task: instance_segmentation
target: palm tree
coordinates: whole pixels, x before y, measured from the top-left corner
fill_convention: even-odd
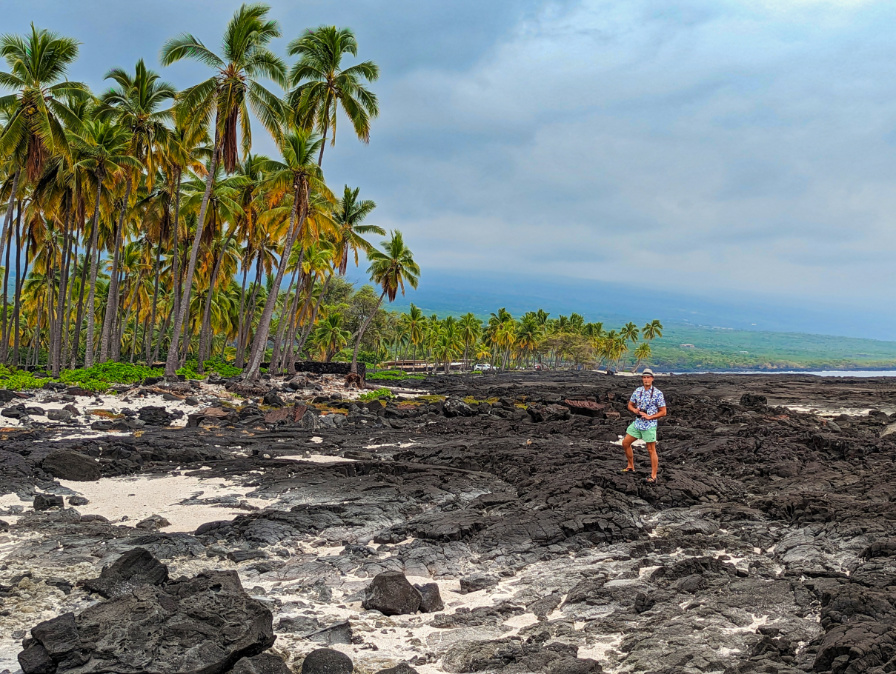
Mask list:
[[[642,333],[645,339],[650,340],[657,338],[662,337],[663,324],[658,319],[654,319],[642,328]]]
[[[286,80],[286,71],[284,63],[267,48],[268,42],[281,35],[277,21],[267,20],[268,6],[260,4],[244,4],[237,10],[226,29],[223,42],[223,59],[210,50],[194,36],[185,34],[168,41],[162,49],[161,62],[166,66],[185,58],[192,58],[216,70],[211,78],[184,90],[179,96],[177,113],[181,121],[192,119],[209,125],[214,117],[214,142],[204,198],[201,205],[182,295],[166,363],[166,376],[173,377],[177,368],[179,339],[190,301],[190,296],[208,203],[217,163],[221,159],[227,172],[233,172],[237,164],[238,133],[242,135],[243,152],[247,155],[251,145],[250,109],[275,138],[280,135],[279,124],[282,117],[282,105],[278,98],[255,79],[263,75],[283,87]]]
[[[337,233],[339,244],[340,261],[338,267],[338,273],[343,276],[346,272],[350,254],[353,254],[355,266],[359,263],[359,250],[368,253],[373,248],[371,243],[362,237],[371,234],[385,236],[386,232],[383,228],[376,225],[363,225],[363,220],[377,207],[373,200],[358,200],[359,188],[351,190],[346,184],[342,198],[335,210],[334,219],[337,226]]]
[[[164,142],[169,132],[165,124],[171,115],[171,110],[159,110],[163,104],[175,98],[176,90],[172,85],[159,81],[160,76],[147,68],[142,59],[137,62],[133,76],[118,67],[106,73],[105,79],[111,79],[117,84],[102,96],[101,102],[118,123],[131,133],[130,153],[140,162],[145,165],[148,188],[152,190],[152,183],[155,173],[155,146]],[[131,193],[135,178],[134,171],[125,171],[123,177],[126,187],[114,239],[110,289],[101,337],[100,362],[106,362],[112,343],[112,327],[118,312],[119,260],[124,220],[129,207]]]
[[[131,141],[129,132],[120,126],[98,119],[84,122],[82,133],[73,134],[73,141],[78,147],[81,158],[78,164],[90,172],[95,182],[94,210],[92,223],[91,238],[90,284],[87,305],[87,322],[85,360],[85,367],[92,367],[94,360],[94,328],[95,316],[94,305],[96,293],[97,268],[99,256],[98,243],[99,215],[103,184],[110,175],[128,168],[139,168],[141,163],[127,152]]]
[[[345,54],[357,55],[357,42],[351,29],[338,29],[334,26],[322,26],[314,30],[309,30],[288,45],[289,56],[300,56],[290,72],[289,81],[293,88],[288,99],[297,124],[306,128],[316,128],[324,141],[321,145],[317,164],[321,164],[328,132],[332,130],[331,145],[335,144],[337,121],[337,111],[340,107],[352,124],[358,138],[369,143],[370,120],[378,115],[377,97],[364,86],[363,81],[374,82],[379,76],[379,67],[370,60],[342,69],[342,59]]]
[[[634,351],[634,355],[636,359],[636,362],[631,372],[636,372],[642,361],[647,360],[651,354],[651,348],[649,342],[642,342]]]
[[[388,296],[390,302],[394,301],[399,289],[404,296],[406,283],[416,289],[420,272],[419,266],[413,259],[413,254],[405,245],[400,231],[394,230],[389,241],[383,243],[383,251],[374,249],[367,255],[371,263],[368,270],[371,280],[382,288],[377,304],[373,311],[366,317],[359,330],[354,347],[351,368],[351,373],[357,373],[357,360],[358,352],[363,335],[373,317],[375,316],[384,297]]]
[[[620,330],[620,335],[625,341],[636,342],[639,340],[640,332],[635,323],[631,322],[627,322]]]
[[[24,166],[28,180],[35,183],[42,174],[45,162],[50,153],[68,153],[68,144],[62,122],[77,121],[67,104],[67,100],[88,98],[89,90],[85,84],[66,80],[67,68],[77,59],[79,43],[74,39],[63,37],[44,29],[37,29],[32,23],[30,36],[5,35],[0,38],[0,54],[8,64],[9,72],[0,72],[0,87],[16,90],[16,93],[0,97],[0,110],[6,113],[7,121],[0,135],[0,157],[14,157],[16,162],[8,206],[0,239],[0,259],[2,259],[4,246],[18,192],[21,170]]]
[[[309,214],[312,190],[333,199],[324,183],[321,168],[312,161],[323,140],[311,132],[299,130],[281,137],[278,144],[284,161],[269,160],[263,164],[263,170],[269,174],[265,184],[268,190],[282,193],[291,197],[289,224],[286,241],[271,291],[261,316],[244,378],[253,379],[258,377],[268,341],[270,325],[282,280],[292,248],[297,238],[301,238],[302,229]],[[299,266],[303,256],[299,253]]]
[[[352,334],[349,331],[343,328],[343,315],[338,313],[334,313],[329,315],[319,323],[314,333],[315,343],[319,345],[325,354],[326,362],[330,362],[333,356],[343,348],[347,343]]]
[[[468,312],[462,316],[459,322],[459,335],[464,345],[463,356],[464,368],[469,369],[468,355],[469,347],[477,342],[482,332],[482,324],[480,320],[476,318],[474,314]]]

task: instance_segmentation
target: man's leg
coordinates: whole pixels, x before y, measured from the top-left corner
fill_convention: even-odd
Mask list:
[[[658,468],[658,457],[656,449],[656,441],[646,443],[647,448],[650,456],[651,464],[651,477],[654,481],[656,479]]]
[[[632,444],[636,438],[631,435],[627,434],[626,435],[623,440],[622,445],[625,451],[627,462],[627,470],[634,470],[634,457],[632,448]]]

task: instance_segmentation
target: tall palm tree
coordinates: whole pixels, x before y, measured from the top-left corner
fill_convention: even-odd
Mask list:
[[[332,198],[323,180],[323,175],[319,166],[313,162],[313,156],[319,148],[322,141],[316,134],[303,130],[291,132],[281,137],[278,144],[284,161],[269,160],[263,164],[263,169],[268,175],[265,186],[272,191],[281,192],[291,198],[289,225],[285,244],[270,293],[259,322],[248,364],[243,377],[252,380],[258,377],[268,341],[271,320],[278,297],[279,290],[292,248],[297,239],[301,239],[302,229],[309,214],[312,191]],[[299,262],[301,266],[302,255],[300,251]]]
[[[364,219],[377,207],[373,200],[358,200],[359,188],[351,189],[346,185],[341,200],[335,210],[334,219],[336,223],[341,257],[339,262],[338,273],[344,275],[347,269],[350,255],[353,254],[356,267],[359,261],[358,250],[368,253],[374,246],[363,237],[373,233],[384,237],[386,233],[383,228],[376,225],[367,225],[363,224]]]
[[[358,138],[369,143],[370,120],[378,115],[377,97],[365,87],[364,81],[373,82],[379,77],[379,68],[373,61],[367,61],[342,69],[342,59],[345,54],[357,55],[357,40],[349,28],[338,29],[334,26],[322,26],[313,30],[309,30],[288,45],[289,56],[299,56],[299,60],[290,70],[289,83],[293,87],[288,100],[296,121],[302,127],[317,129],[324,141],[321,145],[317,164],[322,163],[327,134],[331,132],[331,145],[335,144],[338,108],[342,110],[352,124]]]
[[[401,232],[394,230],[389,241],[383,242],[382,251],[374,249],[367,255],[371,263],[368,271],[371,280],[383,289],[374,309],[365,319],[360,328],[355,342],[351,367],[351,373],[357,373],[357,358],[360,345],[365,331],[381,305],[383,298],[387,296],[390,302],[394,301],[399,289],[404,296],[406,283],[416,290],[420,269],[414,260],[412,252],[405,246]]]
[[[642,329],[642,334],[646,340],[652,340],[656,338],[662,337],[663,324],[658,319],[654,319],[645,325]]]
[[[169,132],[165,123],[171,116],[171,111],[160,109],[170,100],[175,99],[176,91],[172,85],[161,81],[158,74],[146,68],[142,58],[137,62],[133,76],[119,67],[108,72],[104,78],[114,80],[115,86],[101,97],[101,102],[110,115],[131,134],[130,153],[145,166],[148,186],[151,190],[155,171],[155,146],[163,143]],[[122,177],[126,184],[114,240],[109,293],[101,337],[100,363],[107,360],[112,344],[112,330],[118,311],[119,276],[118,271],[124,221],[129,208],[131,193],[136,177],[136,170],[126,170]]]
[[[636,324],[632,322],[627,322],[620,330],[620,335],[625,341],[636,342],[639,340],[640,332]]]
[[[180,333],[189,308],[191,288],[201,241],[203,224],[219,157],[227,172],[233,172],[237,164],[238,134],[242,135],[243,152],[247,155],[251,145],[251,130],[249,108],[275,138],[280,135],[279,125],[283,110],[280,100],[256,80],[265,76],[283,87],[286,83],[286,69],[284,63],[267,48],[270,41],[281,35],[277,21],[267,20],[268,6],[260,4],[243,4],[227,25],[223,41],[223,58],[218,56],[192,35],[185,34],[168,41],[162,49],[161,62],[166,66],[185,58],[195,59],[216,70],[212,77],[185,90],[179,95],[177,113],[182,121],[192,118],[207,124],[214,124],[214,143],[205,193],[200,210],[182,295],[166,364],[166,376],[173,377],[177,368]]]
[[[651,348],[649,343],[645,341],[638,346],[634,351],[634,357],[637,359],[631,372],[636,372],[642,361],[647,360],[651,354]]]
[[[464,346],[463,353],[464,368],[469,369],[468,354],[470,346],[475,344],[482,332],[482,323],[470,311],[462,316],[459,322],[459,334]]]
[[[0,98],[0,109],[8,118],[0,134],[0,157],[14,157],[16,162],[9,204],[0,238],[0,259],[3,259],[3,249],[12,215],[14,201],[18,193],[21,170],[25,169],[27,179],[34,183],[42,174],[45,162],[50,153],[68,153],[68,143],[62,124],[75,118],[67,104],[70,99],[89,97],[89,90],[83,83],[67,81],[66,76],[67,70],[77,57],[79,44],[76,40],[60,36],[44,29],[37,29],[32,23],[30,36],[0,35],[0,55],[6,61],[9,71],[0,73],[0,87],[17,91]]]
[[[94,309],[99,253],[98,247],[99,215],[103,186],[108,177],[127,168],[140,168],[140,162],[129,153],[130,133],[121,126],[99,119],[86,121],[81,132],[73,135],[73,141],[78,147],[81,158],[78,164],[90,172],[95,182],[94,212],[92,221],[91,240],[90,282],[87,306],[87,322],[85,360],[85,367],[92,367],[94,360],[94,333],[95,313]]]

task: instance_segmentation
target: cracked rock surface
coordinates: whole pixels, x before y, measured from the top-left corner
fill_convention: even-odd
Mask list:
[[[589,373],[535,373],[436,377],[412,384],[418,391],[383,405],[309,392],[275,380],[263,382],[240,408],[206,406],[175,427],[157,409],[132,416],[147,423],[118,433],[86,434],[34,423],[0,432],[0,586],[0,671],[94,672],[115,671],[299,672],[314,650],[348,655],[355,672],[622,672],[747,674],[753,672],[858,674],[896,672],[896,424],[896,380],[823,378],[807,376],[695,375],[657,378],[670,408],[659,432],[660,481],[647,485],[647,452],[635,446],[639,472],[626,475],[619,439],[629,420],[624,405],[637,380]],[[335,655],[322,654],[322,663],[346,663]],[[107,505],[102,493],[119,494]]]

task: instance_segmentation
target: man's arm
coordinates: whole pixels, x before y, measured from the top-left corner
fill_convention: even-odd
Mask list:
[[[627,405],[627,409],[631,412],[636,415],[642,416],[643,414],[638,408],[632,400],[630,400]]]
[[[649,415],[643,412],[641,416],[646,420],[652,420],[660,418],[666,416],[667,408],[664,406],[659,408],[657,414]]]

